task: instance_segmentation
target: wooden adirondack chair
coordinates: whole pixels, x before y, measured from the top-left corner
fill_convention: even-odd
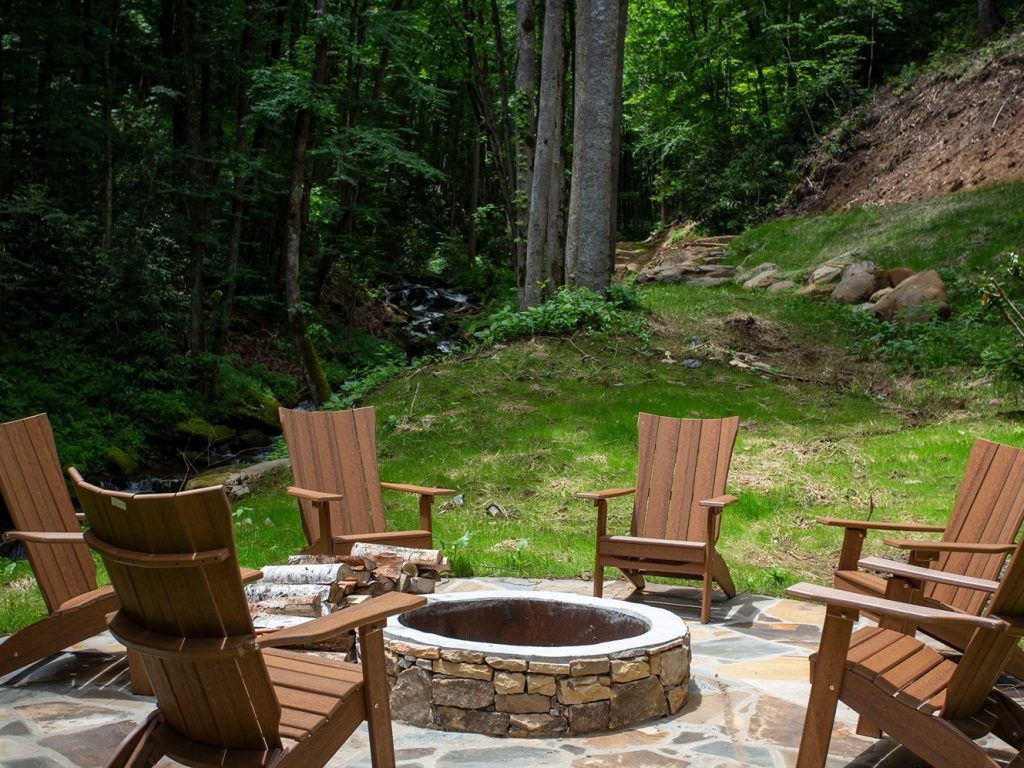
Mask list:
[[[376,449],[375,410],[371,407],[341,411],[309,412],[281,408],[280,417],[290,456],[295,486],[288,489],[288,493],[298,498],[304,532],[310,545],[302,551],[311,554],[348,555],[353,543],[360,541],[418,548],[432,548],[432,505],[437,496],[453,495],[455,490],[380,482]],[[381,489],[388,489],[419,495],[420,529],[408,531],[387,531]]]
[[[996,768],[999,764],[973,741],[991,732],[1019,752],[1010,765],[1016,768],[1024,765],[1020,750],[1024,743],[1024,710],[994,686],[1024,631],[1024,546],[1018,545],[1000,583],[874,558],[864,558],[859,566],[890,573],[899,579],[926,580],[952,587],[977,590],[992,595],[985,617],[866,596],[802,583],[787,590],[789,596],[824,602],[827,606],[819,650],[811,659],[811,689],[796,768],[821,768],[825,765],[837,703],[839,699],[862,715],[860,733],[877,735],[879,728],[935,768]],[[852,632],[859,611],[870,611],[888,620],[931,627],[952,626],[966,628],[971,636],[960,659],[945,657],[924,642],[897,629],[869,626]]]
[[[188,766],[316,767],[325,764],[364,719],[369,723],[371,762],[378,768],[395,765],[381,630],[388,616],[425,604],[425,599],[394,592],[299,626],[256,637],[242,586],[233,539],[230,507],[221,486],[175,494],[139,495],[103,490],[87,484],[74,472],[79,498],[90,526],[85,539],[102,557],[122,605],[109,624],[113,635],[140,654],[154,688],[158,708],[125,739],[107,765],[111,768],[147,767],[164,755]],[[358,626],[362,666],[277,648],[299,642],[317,642]]]
[[[48,611],[47,616],[15,633],[0,644],[0,676],[47,657],[106,629],[106,615],[118,608],[117,598],[111,586],[97,587],[95,566],[85,541],[62,475],[48,417],[42,414],[0,425],[0,491],[16,529],[3,535],[6,540],[22,542]]]
[[[639,447],[637,482],[636,487],[575,494],[579,498],[593,500],[598,512],[596,553],[593,595],[601,598],[603,591],[603,573],[606,566],[616,566],[641,590],[645,585],[642,573],[702,580],[701,623],[709,622],[711,584],[716,581],[728,597],[735,596],[736,590],[727,565],[716,550],[722,509],[738,499],[724,494],[733,448],[739,425],[739,417],[700,420],[662,417],[641,413],[638,419]],[[634,503],[630,536],[607,535],[607,499],[634,493]]]
[[[991,596],[983,591],[937,582],[912,582],[887,579],[856,569],[867,531],[942,532],[938,540],[883,539],[887,545],[908,551],[908,562],[914,565],[986,580],[998,579],[1024,518],[1024,450],[980,439],[974,443],[949,522],[945,527],[922,525],[820,518],[818,522],[846,529],[834,580],[834,587],[872,596],[887,596],[893,599],[975,615],[980,614]],[[920,629],[958,650],[963,650],[974,634],[969,626],[941,624]],[[1024,680],[1024,652],[1014,650],[1007,671]]]

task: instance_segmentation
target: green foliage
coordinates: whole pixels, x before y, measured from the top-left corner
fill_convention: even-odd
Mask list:
[[[996,315],[1003,334],[994,334],[982,351],[981,358],[984,365],[1001,379],[1013,385],[1019,385],[1024,379],[1024,288],[1024,260],[1014,251],[1008,251],[996,262],[995,268],[979,280],[980,301],[990,317]]]
[[[485,320],[487,327],[475,332],[474,336],[485,346],[525,336],[563,334],[578,330],[601,335],[631,335],[645,341],[650,338],[646,323],[640,316],[626,312],[623,304],[636,305],[635,289],[620,287],[615,290],[615,294],[605,298],[586,288],[561,289],[540,305],[517,311],[509,303]]]

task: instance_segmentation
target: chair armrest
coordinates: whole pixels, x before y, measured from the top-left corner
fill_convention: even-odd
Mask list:
[[[819,517],[816,522],[826,525],[859,530],[891,530],[921,532],[944,532],[946,527],[925,524],[879,521],[854,520],[850,519],[838,519],[826,517]]]
[[[884,615],[907,619],[919,624],[974,627],[1006,632],[1011,626],[1004,620],[967,614],[867,596],[841,590],[804,583],[799,583],[787,589],[785,595],[855,610],[868,610]]]
[[[391,483],[382,481],[380,484],[381,488],[414,494],[429,496],[450,496],[456,494],[456,490],[444,488],[426,487],[416,485]]]
[[[609,489],[593,492],[582,492],[574,494],[576,498],[592,500],[596,501],[604,499],[608,499],[628,495],[635,492],[635,487],[628,487],[630,488]]]
[[[989,544],[981,543],[926,540],[912,540],[883,538],[884,543],[895,548],[907,550],[925,550],[939,552],[954,552],[992,554],[1009,554],[1015,550],[1016,544]]]
[[[53,544],[84,542],[84,534],[80,532],[34,532],[13,530],[4,533],[1,538],[5,541],[22,541],[32,543]]]
[[[278,630],[258,637],[258,644],[262,647],[273,647],[321,642],[342,633],[364,625],[381,622],[391,615],[396,615],[425,605],[427,601],[425,597],[395,592],[391,592],[303,624]]]
[[[259,570],[242,567],[240,567],[240,578],[243,584],[247,584],[261,579],[263,575],[263,571]]]
[[[339,501],[343,499],[343,494],[326,493],[293,486],[287,488],[288,495],[294,496],[312,502],[317,502],[321,503],[328,502]]]
[[[713,509],[721,509],[738,501],[738,497],[726,494],[716,497],[699,501],[699,505]]]
[[[966,588],[990,593],[994,593],[998,587],[998,582],[946,572],[937,569],[925,568],[883,558],[873,557],[868,557],[860,560],[858,564],[861,568],[878,571],[909,579],[938,583],[956,587]]]

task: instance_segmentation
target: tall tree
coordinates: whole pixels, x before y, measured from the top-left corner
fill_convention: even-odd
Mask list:
[[[982,39],[986,39],[992,36],[1003,26],[1004,20],[998,10],[996,0],[978,0],[978,36]]]
[[[621,107],[622,58],[627,0],[579,0],[576,16],[576,37],[573,154],[565,262],[567,283],[603,292],[609,285],[612,271],[616,233],[617,189],[616,185]]]
[[[534,0],[516,0],[516,50],[517,54],[515,79],[516,177],[516,269],[519,307],[532,306],[529,296],[536,291],[528,287],[528,223],[530,219],[532,182],[534,168],[536,119],[536,40],[534,10]]]
[[[313,112],[312,104],[301,108],[296,119],[287,206],[287,233],[285,247],[285,296],[289,330],[307,388],[315,404],[320,405],[331,396],[330,386],[307,330],[307,324],[301,303],[300,284],[300,264],[304,232],[309,210],[304,204],[306,188],[306,160],[312,132]],[[327,51],[328,47],[325,6],[325,0],[317,0],[315,21],[316,31],[313,77],[314,98],[327,79]]]
[[[545,8],[536,148],[530,198],[525,273],[525,284],[521,286],[520,306],[535,306],[541,299],[541,282],[546,279],[552,290],[561,284],[563,274],[561,232],[564,176],[562,162],[562,128],[565,105],[565,59],[564,36],[565,14],[564,0],[547,0]]]

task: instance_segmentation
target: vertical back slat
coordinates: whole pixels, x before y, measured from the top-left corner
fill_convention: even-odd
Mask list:
[[[643,526],[639,535],[647,537],[664,538],[668,519],[668,503],[674,478],[674,467],[680,435],[678,424],[663,418],[651,417],[650,427],[655,436],[654,449],[651,456],[650,465],[646,469],[649,474],[646,497],[637,501],[642,503],[645,511]]]
[[[671,497],[664,502],[667,509],[667,519],[661,536],[667,539],[686,540],[689,536],[692,498],[694,490],[701,446],[699,429],[694,429],[693,424],[688,421],[669,419],[662,419],[667,427],[670,423],[679,436],[675,448],[674,465],[671,471],[673,476]]]
[[[977,440],[972,447],[967,466],[944,539],[952,541],[993,544],[1012,544],[1024,518],[1024,450],[983,440]],[[988,580],[998,578],[1006,559],[1003,554],[965,553],[942,553],[932,567]],[[926,596],[962,611],[979,613],[988,597],[976,590],[960,589],[945,585],[929,585],[925,590]]]
[[[975,631],[948,685],[946,706],[943,716],[954,720],[971,716],[982,707],[1003,670],[1010,654],[1017,647],[1018,639],[1015,633],[980,629]],[[1024,615],[1024,542],[1019,542],[1000,580],[999,585],[991,600],[989,614],[1019,625]]]
[[[80,530],[63,478],[49,421],[45,413],[0,425],[0,491],[17,530],[28,532],[76,532]],[[42,544],[22,542],[49,612],[53,612],[69,599],[96,589],[95,567],[85,543]]]

